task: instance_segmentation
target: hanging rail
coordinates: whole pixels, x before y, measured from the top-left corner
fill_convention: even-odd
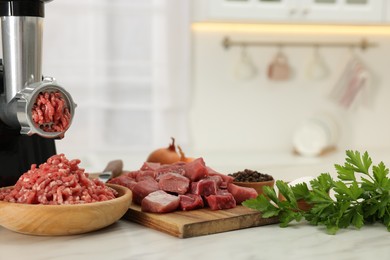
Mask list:
[[[368,42],[368,40],[364,38],[359,42],[285,42],[279,41],[281,42],[275,41],[264,42],[256,41],[232,41],[229,37],[225,37],[222,43],[223,46],[227,49],[234,46],[243,46],[241,47],[250,46],[277,46],[281,47],[285,46],[300,47],[318,47],[322,46],[331,47],[352,47],[350,48],[356,47],[360,48],[365,51],[367,48],[376,47],[377,45],[376,43]]]

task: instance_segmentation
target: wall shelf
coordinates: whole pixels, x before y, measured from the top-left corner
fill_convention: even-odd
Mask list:
[[[226,49],[236,46],[245,47],[251,46],[251,47],[274,46],[285,47],[283,46],[296,47],[334,47],[355,48],[359,48],[363,50],[374,47],[378,47],[376,43],[370,42],[366,39],[362,37],[361,41],[351,42],[313,42],[285,41],[232,41],[229,37],[225,37],[222,42],[223,47]]]

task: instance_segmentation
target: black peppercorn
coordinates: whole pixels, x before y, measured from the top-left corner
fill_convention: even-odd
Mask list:
[[[261,173],[253,170],[247,169],[243,170],[245,171],[239,171],[228,175],[234,178],[234,181],[239,182],[260,182],[269,181],[273,180],[273,177],[270,175]]]

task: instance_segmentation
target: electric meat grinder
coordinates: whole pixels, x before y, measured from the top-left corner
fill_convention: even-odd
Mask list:
[[[14,185],[20,175],[29,170],[32,164],[40,164],[44,162],[51,156],[56,154],[55,139],[63,138],[72,121],[76,105],[68,92],[56,83],[54,78],[42,76],[42,43],[44,8],[45,3],[53,0],[0,0],[1,33],[2,41],[2,60],[0,66],[0,187]]]

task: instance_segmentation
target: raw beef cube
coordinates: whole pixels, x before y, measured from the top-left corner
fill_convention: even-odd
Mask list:
[[[107,183],[116,184],[127,187],[127,189],[128,187],[131,191],[133,188],[137,183],[135,179],[125,175],[122,175],[111,179],[107,181]]]
[[[156,175],[155,171],[150,170],[146,170],[144,171],[140,171],[138,175],[136,177],[137,182],[138,182],[148,179],[153,179],[153,180],[155,179],[155,175]]]
[[[184,195],[179,195],[180,201],[180,208],[184,211],[186,211],[204,207],[204,203],[202,198],[200,195],[192,194],[189,193]]]
[[[169,172],[164,174],[159,177],[159,187],[160,189],[168,192],[172,192],[180,194],[184,194],[187,193],[188,189],[189,189],[190,181],[189,179],[177,173],[173,173]]]
[[[211,210],[216,210],[227,209],[236,207],[236,202],[232,194],[228,193],[227,193],[223,195],[211,195],[207,197],[206,196],[207,203]]]
[[[140,172],[141,171],[125,171],[119,176],[126,176],[131,178],[136,179],[138,175]]]
[[[216,171],[209,167],[206,167],[208,172],[208,175],[211,176],[220,176],[223,180],[224,182],[228,183],[232,183],[234,179],[232,176],[230,176],[220,173],[216,172]]]
[[[134,186],[132,190],[133,192],[133,202],[139,205],[141,205],[141,201],[149,194],[155,191],[159,190],[158,182],[152,179],[148,179],[139,182]]]
[[[142,201],[141,206],[141,210],[145,212],[162,213],[166,213],[175,211],[179,206],[180,202],[180,197],[169,194],[164,191],[160,190],[157,191],[153,192],[146,196]]]
[[[256,190],[254,188],[244,187],[239,186],[229,182],[227,190],[232,194],[235,199],[237,204],[241,204],[244,201],[248,199],[255,198],[259,195],[258,194]]]
[[[141,170],[143,171],[148,170],[157,170],[161,165],[160,163],[148,162],[144,162],[144,163],[140,169]]]
[[[204,178],[208,176],[208,172],[204,162],[203,158],[198,158],[194,160],[194,161],[186,163],[184,166],[184,171],[185,169],[184,175],[190,179],[192,181],[197,181]]]
[[[204,179],[209,179],[214,181],[216,184],[217,189],[219,186],[220,188],[220,186],[223,182],[223,180],[221,176],[215,175],[213,176],[209,176]]]
[[[196,182],[192,182],[191,187],[191,193],[203,196],[215,195],[217,191],[217,186],[215,181],[211,179],[201,179],[200,181]]]
[[[184,171],[184,167],[185,163],[183,162],[176,162],[178,163],[163,165],[159,168],[156,170],[158,175],[164,174],[169,172],[176,173],[181,174],[179,175],[184,175],[185,169]]]
[[[215,195],[225,195],[232,194],[226,189],[219,189],[218,191],[217,189],[217,194]]]

